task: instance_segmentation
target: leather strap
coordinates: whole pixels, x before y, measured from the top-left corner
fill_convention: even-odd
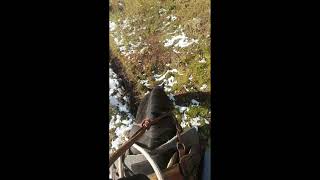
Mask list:
[[[184,180],[185,178],[182,174],[180,169],[179,164],[174,164],[173,166],[166,169],[162,172],[162,176],[163,175],[165,180]],[[151,173],[153,174],[149,174],[148,177],[151,180],[157,180],[157,178],[155,174],[156,173]]]
[[[144,119],[142,122],[139,126],[141,127],[137,132],[132,135],[128,141],[124,143],[121,147],[112,154],[109,159],[109,167],[122,155],[145,133],[145,131],[149,129],[151,125],[156,124],[161,119],[171,114],[171,112],[167,112],[158,117],[151,120],[152,119]]]

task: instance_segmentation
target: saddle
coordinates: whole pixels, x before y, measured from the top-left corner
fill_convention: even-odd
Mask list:
[[[201,159],[201,153],[198,133],[196,128],[190,128],[183,131],[180,125],[172,112],[173,106],[171,102],[161,86],[156,86],[152,91],[143,98],[138,108],[136,118],[130,131],[128,140],[116,151],[109,157],[109,166],[113,180],[122,179],[127,179],[135,177],[134,179],[162,179],[169,180],[173,179],[177,180],[182,179],[187,180],[193,180],[198,179],[198,172]]]

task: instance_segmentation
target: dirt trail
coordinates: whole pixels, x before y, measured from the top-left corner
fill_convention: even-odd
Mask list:
[[[135,117],[136,115],[137,109],[140,102],[141,101],[137,98],[138,94],[135,89],[132,81],[129,80],[125,72],[124,68],[119,59],[112,55],[112,53],[110,50],[110,67],[118,76],[120,80],[121,78],[120,85],[124,87],[125,93],[129,98],[129,110],[131,114]]]

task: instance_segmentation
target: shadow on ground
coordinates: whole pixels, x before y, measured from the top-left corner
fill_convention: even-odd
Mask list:
[[[125,72],[124,68],[119,59],[117,59],[109,50],[110,56],[109,55],[110,61],[110,66],[113,70],[118,76],[121,81],[119,81],[120,85],[124,87],[125,93],[129,98],[129,110],[135,118],[136,115],[138,106],[140,101],[137,98],[137,92],[133,89],[135,89],[132,81],[130,81]]]
[[[176,100],[175,103],[180,106],[184,106],[189,105],[192,99],[194,99],[203,104],[207,105],[209,109],[211,106],[210,100],[211,98],[211,93],[209,92],[189,92],[187,93],[179,94],[174,96],[175,100]]]

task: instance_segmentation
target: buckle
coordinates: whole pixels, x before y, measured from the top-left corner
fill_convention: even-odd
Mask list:
[[[144,122],[141,123],[141,127],[145,127],[148,131],[149,127],[150,129],[151,123],[150,119],[146,119],[142,121]]]

